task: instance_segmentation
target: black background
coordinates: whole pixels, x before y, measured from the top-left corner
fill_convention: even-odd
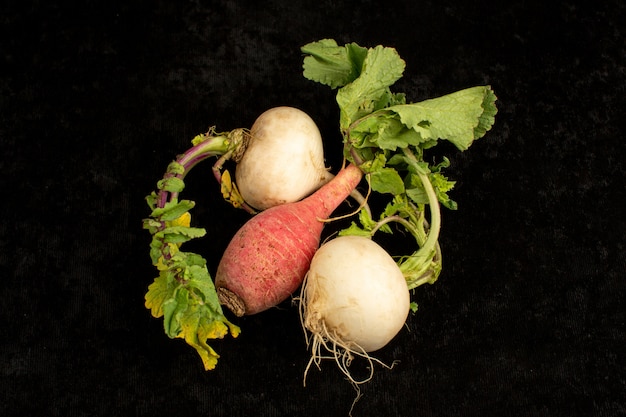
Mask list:
[[[452,194],[460,210],[443,212],[444,273],[435,285],[418,288],[413,299],[421,306],[398,337],[377,355],[386,362],[401,361],[391,371],[379,367],[353,412],[357,416],[626,416],[625,222],[624,105],[626,63],[624,33],[625,7],[622,1],[359,1],[102,1],[64,2],[9,0],[0,5],[0,210],[0,289],[0,411],[1,415],[74,416],[157,415],[264,416],[346,416],[355,392],[330,361],[311,371],[304,388],[301,379],[309,357],[296,310],[288,302],[271,311],[237,320],[243,335],[211,343],[221,355],[217,370],[205,372],[197,354],[181,340],[169,340],[143,305],[143,295],[155,274],[148,256],[149,235],[140,226],[148,211],[144,200],[174,156],[187,148],[192,137],[215,124],[220,131],[249,126],[260,112],[277,105],[294,105],[308,112],[317,122],[326,140],[328,160],[337,167],[338,118],[332,90],[302,78],[300,45],[324,38],[370,46],[395,46],[408,65],[404,77],[394,88],[415,102],[479,84],[491,84],[499,98],[495,128],[465,153],[441,145],[453,164],[446,173],[458,183]],[[207,162],[190,173],[185,197],[197,200],[193,221],[210,235],[197,244],[214,271],[225,244],[248,215],[223,203]]]

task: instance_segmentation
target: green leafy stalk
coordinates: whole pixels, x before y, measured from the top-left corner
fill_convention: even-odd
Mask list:
[[[412,254],[400,257],[398,262],[410,290],[425,283],[435,283],[441,271],[442,259],[438,240],[441,224],[440,204],[450,209],[456,209],[457,205],[447,194],[454,186],[454,182],[447,179],[442,170],[450,165],[447,158],[432,166],[424,161],[424,152],[442,140],[448,140],[462,152],[476,140],[485,135],[495,122],[496,109],[496,97],[490,86],[476,86],[420,102],[408,103],[404,94],[393,93],[390,88],[402,75],[406,64],[394,49],[380,46],[366,49],[352,43],[341,47],[333,40],[325,39],[303,46],[302,51],[307,55],[303,61],[304,77],[337,89],[337,102],[340,108],[340,126],[344,143],[344,156],[364,171],[373,191],[392,197],[376,221],[369,211],[361,210],[358,220],[339,233],[372,236],[377,232],[393,233],[390,223],[398,223],[415,237],[418,247]],[[427,205],[430,209],[430,224],[425,217]]]
[[[164,331],[171,338],[182,338],[199,353],[206,370],[214,369],[220,356],[207,344],[207,339],[222,338],[230,332],[233,337],[237,337],[241,330],[226,318],[219,303],[216,291],[203,257],[191,252],[185,252],[180,249],[182,244],[195,238],[203,237],[206,233],[205,229],[190,226],[191,220],[190,210],[196,205],[192,200],[179,200],[179,194],[184,188],[184,178],[193,167],[202,161],[213,156],[221,156],[214,170],[217,178],[223,161],[241,150],[244,145],[242,131],[238,129],[224,134],[217,134],[212,130],[206,134],[196,136],[192,142],[193,146],[169,165],[162,179],[157,182],[157,191],[152,192],[146,199],[151,211],[149,218],[145,219],[143,224],[153,237],[150,246],[150,257],[159,274],[148,288],[145,298],[145,305],[155,318],[163,317]]]
[[[416,252],[402,260],[399,265],[407,281],[408,288],[412,289],[425,283],[433,283],[437,280],[442,268],[440,248],[439,249],[438,239],[441,227],[441,216],[438,198],[427,173],[419,170],[418,175],[427,195],[430,212],[430,225],[426,240],[422,242],[418,241],[420,247]],[[417,161],[409,149],[405,148],[404,151],[410,161],[417,164]]]

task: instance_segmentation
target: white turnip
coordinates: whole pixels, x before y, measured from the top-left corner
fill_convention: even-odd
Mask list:
[[[322,138],[317,125],[306,113],[296,108],[283,106],[267,110],[258,117],[249,132],[250,139],[243,155],[237,164],[235,175],[240,194],[249,205],[259,210],[263,210],[281,204],[298,201],[310,194],[333,177],[325,167]]]
[[[216,179],[221,185],[223,197],[236,207],[240,207],[251,213],[255,213],[277,205],[301,200],[330,180],[333,176],[324,165],[324,157],[322,137],[316,124],[305,112],[294,107],[280,106],[267,110],[258,117],[250,129],[238,128],[229,132],[217,133],[213,127],[204,134],[197,135],[192,141],[193,146],[175,160],[171,166],[176,169],[167,172],[164,178],[175,177],[182,180],[193,167],[207,158],[215,156],[219,157],[213,166],[213,173]],[[235,162],[235,182],[231,182],[231,176],[228,170],[224,171],[224,164],[230,160]],[[165,191],[159,198],[159,205],[164,205],[168,198]],[[360,202],[363,198],[358,193],[353,196]]]
[[[300,303],[303,326],[311,333],[312,349],[312,362],[319,364],[322,346],[327,349],[345,374],[355,383],[365,381],[356,381],[350,375],[348,368],[353,354],[365,357],[372,360],[368,354],[381,348],[390,342],[402,328],[407,318],[410,308],[410,296],[405,278],[393,258],[379,245],[369,238],[360,236],[340,236],[325,243],[315,253],[301,291]]]

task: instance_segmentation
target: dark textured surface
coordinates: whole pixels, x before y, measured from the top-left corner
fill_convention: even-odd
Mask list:
[[[215,124],[222,130],[248,126],[261,111],[279,104],[298,106],[315,117],[331,149],[338,137],[333,92],[301,77],[300,45],[326,37],[367,46],[395,46],[407,63],[406,75],[396,87],[414,102],[478,84],[491,84],[500,98],[495,129],[463,154],[444,147],[453,164],[447,174],[458,181],[453,197],[459,204],[458,212],[445,211],[441,241],[446,259],[440,281],[415,293],[420,309],[397,339],[378,356],[385,361],[400,360],[393,370],[378,369],[355,409],[354,416],[626,416],[626,300],[624,123],[626,70],[623,2],[513,1],[509,2],[417,1],[392,2],[262,1],[85,1],[69,6],[53,2],[8,0],[0,8],[0,139],[1,143],[0,309],[0,414],[49,416],[196,415],[225,416],[346,416],[355,392],[330,362],[310,372],[306,388],[301,383],[308,357],[296,310],[287,303],[278,309],[237,321],[244,331],[238,340],[228,338],[213,344],[222,356],[215,372],[205,373],[195,352],[180,340],[169,340],[143,305],[143,296],[154,275],[148,256],[148,237],[140,221],[148,212],[143,200],[172,158],[187,147],[192,136]],[[214,269],[229,238],[247,216],[222,202],[208,167],[198,167],[189,178],[187,196],[198,201],[194,219],[211,234],[198,245]]]

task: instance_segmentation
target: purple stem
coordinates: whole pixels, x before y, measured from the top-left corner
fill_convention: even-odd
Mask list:
[[[221,155],[228,151],[229,144],[227,136],[218,136],[209,138],[185,151],[182,155],[179,155],[175,161],[183,167],[183,174],[175,174],[168,172],[164,175],[163,179],[174,177],[183,179],[186,175],[195,165],[208,158],[214,156]],[[178,193],[170,193],[164,190],[160,190],[158,196],[157,206],[162,209],[171,198],[176,198]]]

